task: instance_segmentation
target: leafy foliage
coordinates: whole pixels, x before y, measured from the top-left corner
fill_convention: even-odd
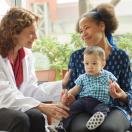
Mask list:
[[[114,38],[116,42],[118,47],[124,50],[128,53],[129,56],[131,61],[132,61],[132,34],[128,33],[127,34],[116,36]]]
[[[68,43],[60,44],[62,43],[58,42],[55,38],[48,37],[47,37],[37,40],[33,48],[33,52],[39,51],[41,53],[47,56],[48,57],[51,64],[51,68],[57,69],[61,69],[66,68],[69,60],[69,55],[71,54],[72,50],[72,49],[69,45]]]

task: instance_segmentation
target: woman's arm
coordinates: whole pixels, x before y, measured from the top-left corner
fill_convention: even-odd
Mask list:
[[[123,50],[119,49],[117,51],[116,49],[114,53],[113,54],[115,55],[111,61],[113,62],[117,62],[115,63],[114,63],[113,67],[109,66],[110,67],[109,70],[116,75],[117,79],[118,79],[117,82],[119,85],[120,86],[116,85],[116,87],[112,90],[116,91],[113,93],[118,93],[118,98],[119,99],[115,100],[116,104],[117,106],[117,104],[123,108],[126,108],[124,109],[128,110],[128,108],[132,110],[132,100],[131,102],[132,98],[132,77],[130,65],[130,61],[128,56]],[[115,54],[116,52],[116,55]]]
[[[132,77],[131,66],[129,57],[123,50],[122,52],[122,56],[120,56],[120,63],[119,61],[121,68],[119,72],[118,70],[119,74],[118,83],[122,89],[126,92],[128,92],[132,90]]]
[[[72,69],[68,69],[68,70],[65,75],[62,81],[63,88],[67,88],[67,86],[70,80],[70,76],[72,75]]]
[[[115,82],[110,81],[110,94],[113,99],[118,99],[126,103],[128,103],[128,95],[121,89],[119,85]]]
[[[76,51],[71,54],[68,66],[68,69],[71,69],[72,71],[68,85],[68,87],[69,89],[75,86],[75,82],[74,84],[75,80],[79,77],[79,75],[84,73],[85,71],[84,70],[83,57],[83,53],[85,48],[81,48],[83,49],[80,49]]]
[[[24,65],[23,71],[24,75],[24,79],[23,83],[19,89],[24,95],[25,96],[32,97],[40,101],[40,102],[53,101],[59,101],[62,90],[62,81],[58,81],[50,82],[51,83],[47,82],[43,83],[40,85],[38,85],[36,76],[35,71],[33,59],[34,59],[32,55],[32,53],[29,49],[25,49],[26,51],[26,58],[23,59],[23,67]]]
[[[68,70],[71,70],[73,72],[70,72],[70,76],[67,84],[68,89],[69,89],[75,86],[74,80],[75,81],[77,77],[76,68],[75,64],[76,66],[76,54],[74,53],[72,53],[70,57],[68,66]]]

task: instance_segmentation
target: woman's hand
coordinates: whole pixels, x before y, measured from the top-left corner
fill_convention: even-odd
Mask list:
[[[68,114],[69,108],[62,104],[49,104],[41,103],[38,107],[37,105],[37,109],[41,110],[40,111],[48,116],[50,116],[54,118],[59,120],[63,118],[66,118],[70,115]]]
[[[128,98],[127,94],[125,93],[115,81],[114,82],[110,81],[110,94],[113,99],[117,99],[115,98],[122,100],[122,101],[127,102]]]

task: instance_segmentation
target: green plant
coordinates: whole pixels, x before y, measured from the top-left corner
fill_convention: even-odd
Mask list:
[[[84,42],[80,39],[80,35],[78,33],[75,33],[71,34],[71,41],[68,43],[62,43],[58,42],[56,38],[52,37],[46,37],[39,39],[36,41],[32,50],[34,52],[39,52],[47,56],[49,60],[51,65],[50,66],[51,68],[58,69],[67,69],[67,65],[68,65],[70,54],[75,50],[84,46]]]
[[[73,49],[66,43],[62,44],[55,39],[55,38],[50,37],[46,37],[44,38],[38,39],[35,44],[33,48],[33,52],[38,52],[42,53],[42,54],[47,56],[50,62],[50,67],[51,69],[55,69],[57,73],[56,78],[56,80],[60,80],[62,76],[61,73],[62,73],[62,69],[67,69],[67,65],[69,60],[69,57],[72,51],[71,49]]]
[[[115,36],[114,39],[116,42],[118,47],[124,50],[128,53],[129,56],[131,61],[132,61],[132,34],[130,33],[126,33],[126,34]]]

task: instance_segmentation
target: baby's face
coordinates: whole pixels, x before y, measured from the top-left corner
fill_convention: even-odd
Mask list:
[[[89,55],[84,55],[84,62],[85,72],[90,75],[94,75],[97,76],[100,74],[101,68],[102,70],[105,64],[105,61],[100,57],[96,54],[91,54]]]

